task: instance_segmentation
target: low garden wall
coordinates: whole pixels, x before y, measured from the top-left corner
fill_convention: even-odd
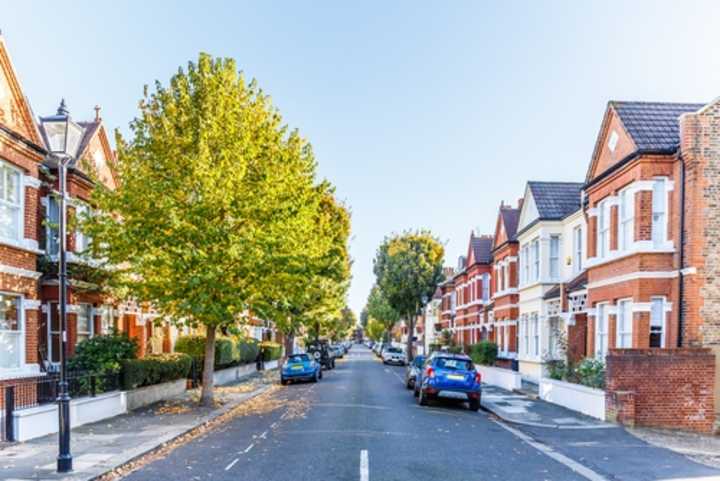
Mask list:
[[[214,384],[219,386],[234,383],[246,378],[256,372],[257,372],[256,364],[245,364],[215,371],[214,373],[213,380]]]
[[[187,381],[185,378],[154,385],[147,386],[128,391],[126,391],[126,396],[127,410],[130,411],[162,401],[174,398],[180,396],[186,391],[187,385]]]
[[[539,392],[539,397],[544,400],[567,408],[601,420],[605,420],[606,393],[602,390],[592,388],[578,384],[546,378],[541,378],[538,386]]]
[[[607,396],[606,411],[608,420],[630,425],[679,429],[707,433],[713,433],[715,420],[714,401],[715,369],[715,356],[710,349],[692,348],[677,348],[673,349],[611,349],[606,359],[607,367],[606,376]]]
[[[512,370],[489,366],[477,365],[476,367],[477,371],[481,374],[482,382],[492,385],[500,387],[507,390],[512,391],[521,389],[521,377],[520,373]]]

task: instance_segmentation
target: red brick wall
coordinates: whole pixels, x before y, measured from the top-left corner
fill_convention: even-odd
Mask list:
[[[608,419],[622,421],[631,425],[680,429],[709,433],[713,431],[715,419],[714,404],[715,355],[708,349],[675,348],[671,349],[632,349],[610,350],[607,359],[606,389],[607,393],[606,410]]]
[[[567,344],[568,344],[567,353],[568,360],[572,363],[578,362],[586,357],[587,339],[587,335],[588,331],[587,326],[587,314],[575,314],[575,325],[568,325]]]

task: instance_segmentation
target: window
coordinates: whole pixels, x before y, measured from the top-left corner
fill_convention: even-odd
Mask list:
[[[23,218],[22,211],[21,180],[21,172],[5,163],[0,163],[0,237],[13,240],[19,240],[22,236],[22,222]]]
[[[522,258],[523,270],[522,268],[523,276],[523,284],[529,283],[530,279],[529,271],[530,267],[529,260],[529,246],[527,243],[522,249]]]
[[[524,353],[528,356],[530,352],[529,341],[529,332],[528,320],[527,315],[523,315],[521,322],[522,332],[524,340]]]
[[[608,201],[602,201],[598,207],[598,246],[597,244],[598,257],[602,258],[606,256],[609,250],[610,212],[610,207]]]
[[[13,369],[20,368],[24,362],[23,356],[25,343],[22,321],[20,315],[20,297],[4,294],[0,294],[0,369]]]
[[[651,297],[650,342],[650,347],[656,347],[661,348],[665,346],[665,297]]]
[[[511,285],[509,277],[509,264],[506,260],[506,262],[503,266],[503,289],[506,289],[511,287]]]
[[[632,308],[632,300],[623,300],[618,302],[617,313],[616,317],[617,323],[616,329],[617,333],[616,338],[616,348],[632,348],[632,325],[633,321]]]
[[[77,335],[77,343],[78,343],[91,337],[93,333],[93,312],[92,305],[88,304],[80,304],[76,317],[77,327],[76,331]]]
[[[604,361],[608,348],[607,344],[608,328],[608,305],[604,303],[597,305],[597,310],[595,318],[595,356]]]
[[[113,310],[112,305],[104,305],[100,317],[100,322],[101,334],[109,334],[112,330],[117,328],[114,321]]]
[[[482,300],[486,303],[489,299],[489,290],[490,278],[489,274],[485,273],[482,276]]]
[[[549,319],[548,352],[551,358],[559,358],[561,355],[561,337],[564,329],[562,319],[559,317],[553,317]]]
[[[45,228],[46,246],[45,244],[46,254],[53,256],[59,254],[59,204],[57,200],[54,196],[48,196],[47,213],[47,218]]]
[[[667,212],[666,205],[667,195],[665,179],[660,179],[655,181],[653,186],[652,203],[652,239],[654,247],[659,247],[667,240]]]
[[[533,273],[533,281],[539,280],[540,274],[540,253],[539,249],[540,247],[539,243],[539,239],[532,240],[532,251]]]
[[[560,276],[559,268],[560,266],[560,236],[554,235],[550,237],[550,275],[551,279],[558,279]]]
[[[582,268],[582,226],[576,226],[573,231],[573,256],[574,254],[573,264],[574,272],[579,273]]]
[[[89,249],[91,242],[91,238],[80,230],[80,228],[76,229],[75,238],[76,239],[75,246],[75,252],[81,253],[86,251]],[[76,208],[75,212],[77,220],[81,221],[87,216],[92,214],[91,209],[87,205],[83,204],[79,204]]]
[[[619,210],[620,222],[620,226],[619,241],[621,250],[626,250],[631,247],[634,239],[634,200],[633,193],[626,189],[620,193],[620,206]]]
[[[539,353],[539,321],[537,313],[532,313],[532,321],[533,343],[533,354],[538,357]]]
[[[509,344],[510,326],[506,323],[503,327],[503,345],[502,349],[505,353],[509,352]]]

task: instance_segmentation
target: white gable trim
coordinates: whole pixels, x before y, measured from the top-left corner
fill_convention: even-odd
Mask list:
[[[522,209],[520,213],[517,231],[520,232],[528,225],[540,217],[537,209],[535,201],[528,184],[526,186]]]

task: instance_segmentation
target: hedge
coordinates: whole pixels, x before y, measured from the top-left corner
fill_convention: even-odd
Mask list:
[[[124,390],[134,389],[140,387],[186,378],[191,368],[192,359],[189,355],[182,353],[165,353],[167,354],[150,355],[140,359],[128,359],[122,361],[122,385]]]
[[[476,364],[487,365],[493,365],[497,359],[498,351],[498,347],[496,343],[484,340],[479,343],[470,346],[470,351],[469,355]]]
[[[136,340],[128,337],[127,334],[112,333],[112,334],[94,336],[79,343],[76,348],[74,356],[69,361],[69,368],[73,370],[80,370],[90,372],[97,374],[116,373],[120,370],[122,360],[136,358],[138,347]]]
[[[248,363],[255,362],[259,349],[259,345],[258,341],[252,338],[234,337],[218,337],[216,340],[215,351],[215,368],[222,368],[243,363]],[[187,354],[200,363],[204,361],[205,343],[205,336],[195,335],[190,336],[182,336],[177,339],[175,346],[175,351]]]
[[[282,355],[282,346],[278,343],[267,341],[263,341],[265,342],[260,343],[260,348],[262,349],[264,361],[271,361],[279,359]]]

